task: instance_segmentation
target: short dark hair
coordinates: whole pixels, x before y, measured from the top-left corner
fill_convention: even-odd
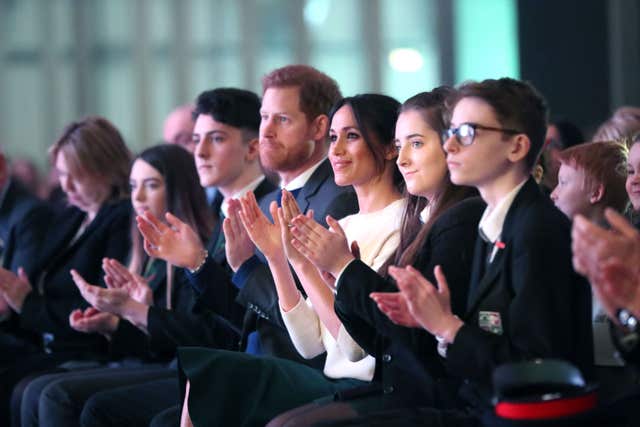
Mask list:
[[[246,90],[234,88],[217,88],[203,92],[197,97],[193,117],[195,121],[199,115],[208,115],[218,122],[237,128],[249,133],[254,136],[259,132],[260,120],[260,109],[261,101],[256,93]]]
[[[263,93],[270,88],[299,87],[299,108],[305,115],[308,121],[312,121],[317,117],[321,115],[328,115],[333,105],[340,100],[342,96],[338,85],[336,81],[327,75],[312,67],[307,65],[290,65],[273,70],[262,78]]]
[[[381,174],[385,167],[385,147],[394,146],[395,125],[397,120],[400,103],[394,98],[379,94],[360,94],[355,96],[343,98],[334,105],[329,114],[330,122],[338,110],[346,105],[351,108],[354,118],[366,144],[374,158],[377,171]],[[401,186],[403,181],[402,176],[396,166],[393,176],[394,185]]]
[[[526,169],[531,170],[535,164],[544,144],[547,127],[548,111],[546,101],[542,96],[530,83],[510,78],[502,78],[498,79],[489,79],[478,82],[468,82],[461,85],[453,101],[454,107],[461,99],[471,97],[478,98],[490,105],[496,114],[497,119],[504,128],[514,129],[528,136],[531,145],[525,159]]]

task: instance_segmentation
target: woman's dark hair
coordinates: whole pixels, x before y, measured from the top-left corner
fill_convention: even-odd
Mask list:
[[[389,265],[407,266],[414,263],[420,250],[424,245],[429,232],[433,225],[447,209],[466,198],[477,195],[477,191],[471,187],[459,186],[452,183],[447,172],[443,187],[436,195],[434,200],[428,200],[423,197],[409,194],[405,188],[404,194],[407,202],[402,221],[400,243],[396,251],[379,270],[381,274],[386,276]],[[445,101],[455,94],[455,90],[447,86],[440,86],[429,92],[422,92],[406,100],[401,106],[399,112],[415,111],[419,112],[425,123],[439,135],[449,126],[451,111]],[[426,223],[422,224],[420,217],[421,211],[431,202],[431,213]]]
[[[329,116],[330,122],[338,110],[346,105],[350,106],[357,125],[361,132],[364,140],[374,157],[378,173],[383,173],[385,166],[385,149],[394,145],[395,124],[398,116],[400,103],[392,97],[379,94],[362,94],[351,97],[343,98],[332,107]],[[393,181],[396,187],[403,188],[402,176],[397,167],[393,168]]]
[[[134,162],[139,159],[145,162],[158,171],[163,178],[165,185],[167,210],[191,227],[198,235],[202,242],[206,242],[213,228],[214,218],[207,204],[204,190],[200,185],[198,176],[193,157],[189,152],[180,146],[172,144],[164,144],[151,147],[143,151],[135,157]],[[146,258],[144,253],[141,236],[137,229],[134,218],[132,225],[132,237],[133,245],[132,250],[131,265],[141,268]]]

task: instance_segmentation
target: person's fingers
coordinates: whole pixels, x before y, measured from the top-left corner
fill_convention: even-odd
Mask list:
[[[90,285],[75,269],[71,269],[70,273],[75,284],[82,287],[89,287]]]
[[[159,232],[161,233],[167,230],[167,225],[165,224],[158,218],[149,210],[146,210],[142,215],[143,218],[150,224]]]
[[[138,229],[144,239],[146,244],[148,242],[155,246],[157,246],[159,243],[160,236],[157,230],[147,221],[143,217],[139,216],[136,219]]]
[[[29,281],[29,279],[23,267],[22,266],[18,268],[18,277],[23,281],[28,283]]]
[[[338,221],[333,218],[329,215],[326,216],[326,221],[327,223],[330,227],[332,231],[339,234],[342,236],[346,239],[346,234],[343,229],[340,225]]]
[[[171,227],[173,229],[177,231],[181,230],[186,224],[170,212],[166,212],[165,214],[165,218],[167,222]]]
[[[324,227],[313,220],[303,215],[297,215],[292,221],[296,228],[303,234],[308,238],[316,241],[321,238],[324,234],[330,232],[324,228]]]
[[[269,206],[269,210],[275,226],[279,228],[281,227],[281,221],[280,217],[278,213],[279,209],[276,202],[272,201]]]
[[[312,251],[305,245],[299,240],[295,237],[294,236],[291,240],[291,242],[292,246],[301,253],[305,257],[313,262],[313,251]],[[294,227],[292,230],[296,229]]]
[[[143,246],[146,253],[151,257],[159,258],[160,254],[157,248],[158,247],[152,244],[152,243],[145,239],[143,243]]]
[[[626,237],[636,239],[638,238],[638,232],[634,226],[622,215],[613,209],[611,208],[606,208],[605,212],[605,216],[611,227]]]
[[[359,246],[357,242],[357,241],[354,240],[351,244],[351,252],[355,259],[360,259],[361,255]]]
[[[438,290],[440,294],[448,300],[450,297],[450,293],[447,281],[441,266],[437,265],[434,269],[434,273],[438,286]]]

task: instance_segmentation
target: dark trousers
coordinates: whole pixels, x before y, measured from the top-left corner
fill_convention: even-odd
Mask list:
[[[160,379],[131,386],[121,387],[96,393],[85,403],[80,419],[80,425],[88,427],[124,426],[133,427],[141,426],[148,427],[154,416],[171,407],[176,405],[180,396],[178,380],[175,376],[171,378]]]
[[[48,374],[40,376],[30,381],[22,395],[21,412],[22,427],[76,426],[80,425],[80,415],[86,402],[96,393],[115,389],[120,387],[134,385],[158,379],[173,378],[176,371],[154,365],[119,368],[112,368],[106,367],[68,371]]]

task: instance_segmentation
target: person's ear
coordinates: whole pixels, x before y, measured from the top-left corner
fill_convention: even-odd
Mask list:
[[[249,163],[255,161],[259,156],[259,140],[257,137],[250,140],[246,143],[247,145],[247,151],[245,155],[245,161]]]
[[[396,146],[395,147],[395,142],[391,141],[393,142],[391,144],[387,144],[383,149],[384,159],[388,161],[395,161],[395,160],[398,156],[398,150]]]
[[[531,148],[531,143],[528,136],[524,134],[519,134],[514,136],[512,141],[511,141],[508,154],[508,158],[512,163],[516,163],[524,159],[525,159]]]
[[[327,115],[321,114],[314,119],[311,123],[310,128],[310,139],[314,141],[319,141],[325,139],[328,133],[329,125],[329,119]]]
[[[592,190],[590,196],[589,200],[591,204],[595,204],[601,201],[604,196],[605,192],[604,184],[600,183]]]

